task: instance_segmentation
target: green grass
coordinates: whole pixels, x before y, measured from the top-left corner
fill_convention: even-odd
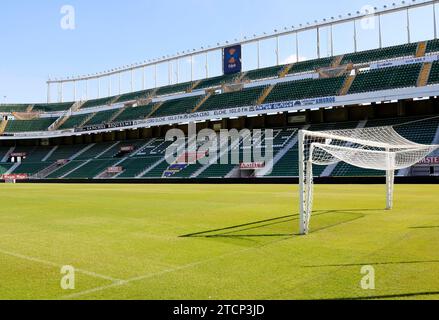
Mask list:
[[[0,222],[0,299],[317,299],[342,298],[439,299],[439,225],[438,186],[396,186],[395,210],[384,212],[385,200],[384,186],[316,186],[315,211],[311,224],[312,233],[305,237],[298,236],[297,187],[288,185],[231,186],[211,185],[3,185],[0,189],[2,203]],[[75,291],[65,291],[60,288],[60,267],[72,264],[77,270]],[[374,265],[376,272],[376,290],[367,291],[360,289],[361,269],[365,265]]]

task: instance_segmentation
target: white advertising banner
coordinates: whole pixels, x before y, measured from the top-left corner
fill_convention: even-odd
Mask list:
[[[407,65],[421,63],[425,63],[434,62],[439,60],[439,55],[428,55],[430,56],[426,56],[417,58],[410,58],[398,60],[389,61],[385,62],[374,63],[369,66],[371,70],[375,69],[379,69]]]
[[[183,124],[194,122],[199,122],[209,120],[218,120],[232,118],[289,112],[298,112],[296,111],[351,105],[358,105],[368,103],[383,101],[389,101],[422,97],[429,97],[438,95],[439,91],[439,85],[432,85],[430,86],[387,90],[341,96],[334,96],[300,100],[277,103],[264,104],[259,106],[249,106],[201,112],[140,120],[127,121],[107,124],[88,126],[81,128],[51,131],[8,133],[4,133],[0,138],[0,140],[39,139],[44,139],[79,135],[86,134],[95,134],[114,131],[153,127],[166,125]]]

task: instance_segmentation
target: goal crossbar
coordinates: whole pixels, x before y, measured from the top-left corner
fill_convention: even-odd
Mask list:
[[[411,146],[426,147],[426,145],[416,143],[401,136],[395,131],[393,127],[381,127],[377,128],[352,129],[329,131],[323,131],[317,132],[305,130],[301,130],[305,136],[332,139],[337,139],[352,143],[356,143],[372,147],[380,148],[403,149]],[[384,137],[379,137],[385,130],[386,129],[388,133],[392,134],[390,141],[388,142],[378,141]],[[371,136],[371,140],[366,140],[363,134],[370,134],[375,133]],[[360,130],[364,133],[361,135],[357,135]]]

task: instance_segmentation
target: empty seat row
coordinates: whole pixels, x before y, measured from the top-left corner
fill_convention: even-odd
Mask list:
[[[401,57],[408,57],[415,56],[417,51],[418,43],[412,44],[407,44],[378,49],[369,50],[355,53],[346,54],[342,60],[342,64],[352,63],[355,64],[362,64],[377,61],[387,60],[396,58]]]
[[[132,120],[143,119],[147,117],[152,111],[155,105],[151,104],[147,104],[147,105],[135,107],[130,107],[126,108],[123,112],[114,119],[114,122],[119,122]]]
[[[268,103],[297,100],[308,98],[335,96],[339,94],[345,80],[345,77],[338,77],[334,78],[327,78],[314,80],[310,79],[295,81],[281,83],[276,85],[266,99],[265,102]]]
[[[174,115],[191,113],[201,98],[199,95],[194,97],[190,97],[170,100],[163,103],[154,113],[151,117],[158,117]]]
[[[416,86],[417,82],[422,66],[422,64],[415,64],[411,65],[369,70],[361,72],[357,75],[348,93],[358,93],[383,90],[409,87]]]
[[[44,131],[48,130],[49,126],[53,124],[56,119],[57,118],[41,118],[43,119],[31,120],[16,120],[8,121],[5,131],[6,132],[14,133],[21,132],[31,132]]]
[[[266,87],[262,86],[263,87],[259,87],[244,89],[241,91],[218,94],[212,95],[197,111],[207,111],[211,110],[224,109],[236,107],[251,106],[255,104],[257,100],[261,95]]]

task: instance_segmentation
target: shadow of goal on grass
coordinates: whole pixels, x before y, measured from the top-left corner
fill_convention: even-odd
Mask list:
[[[298,236],[298,231],[299,213],[292,215],[288,215],[231,226],[183,235],[179,238],[262,238],[289,237]],[[365,211],[377,211],[369,209],[357,209],[353,210],[322,210],[313,212],[313,224],[312,233],[354,221],[363,217]]]
[[[435,264],[439,263],[439,260],[409,260],[407,261],[399,261],[377,262],[370,262],[372,261],[366,262],[349,263],[341,264],[335,264],[313,265],[307,265],[302,267],[307,268],[330,268],[337,267],[335,268],[344,267],[358,267],[367,266],[372,265],[370,266],[390,265],[394,265],[415,264]]]
[[[400,299],[409,299],[417,297],[423,297],[434,296],[438,295],[439,297],[439,291],[435,291],[431,292],[416,292],[410,293],[394,294],[382,295],[368,296],[360,297],[362,296],[354,297],[348,297],[344,298],[330,299],[331,300],[380,300],[387,299],[391,300]]]
[[[416,226],[414,227],[410,227],[410,229],[439,229],[439,226]]]

